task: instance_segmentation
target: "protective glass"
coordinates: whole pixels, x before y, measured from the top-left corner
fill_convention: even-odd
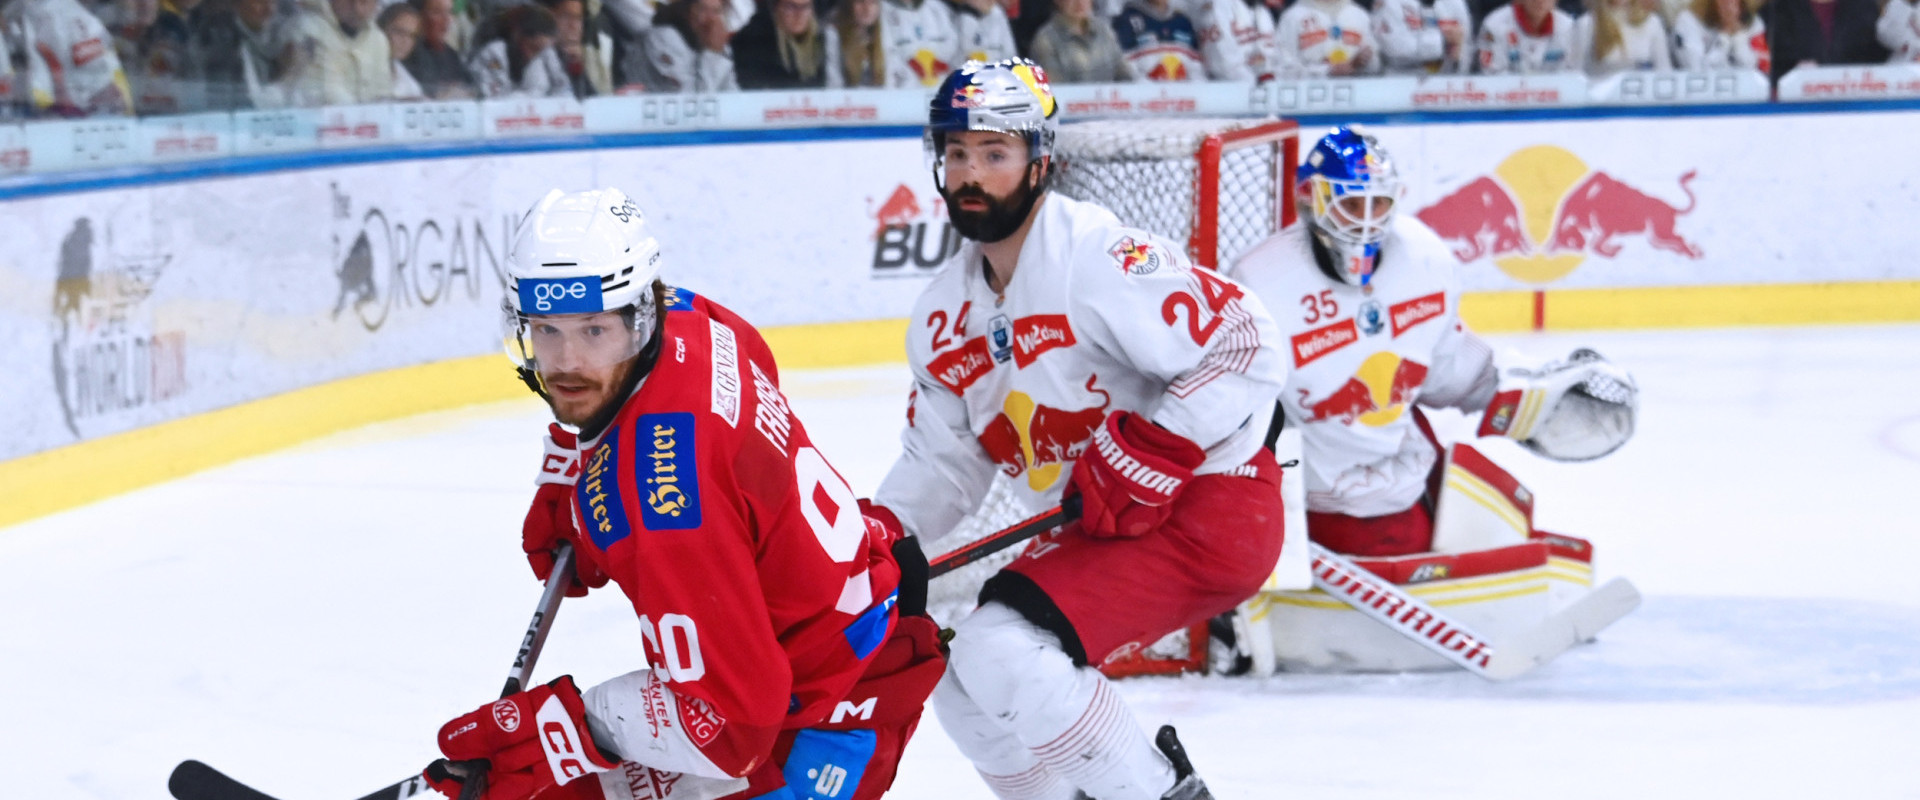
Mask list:
[[[604,369],[633,358],[642,350],[650,334],[650,321],[632,309],[588,313],[553,315],[524,315],[503,304],[502,329],[505,351],[518,366],[543,374],[553,374]]]

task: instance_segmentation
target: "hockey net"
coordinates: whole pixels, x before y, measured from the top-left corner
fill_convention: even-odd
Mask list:
[[[1289,173],[1297,162],[1299,128],[1290,120],[1195,119],[1103,120],[1062,125],[1055,150],[1059,166],[1052,187],[1064,195],[1106,206],[1126,224],[1186,242],[1195,264],[1218,269],[1294,220],[1294,207],[1288,200]]]
[[[1051,188],[1075,199],[1097,203],[1113,211],[1123,223],[1187,243],[1194,262],[1211,268],[1226,264],[1295,219],[1286,177],[1297,162],[1298,130],[1293,121],[1221,119],[1170,119],[1162,120],[1100,120],[1062,125],[1054,153],[1059,168]],[[946,552],[1047,510],[1030,507],[1005,474],[998,474],[979,508],[932,548],[931,556]],[[951,625],[971,610],[986,579],[1016,558],[1022,547],[1013,547],[949,574],[930,586],[929,611],[943,625]],[[1177,644],[1164,641],[1152,649],[1192,655],[1184,638]]]

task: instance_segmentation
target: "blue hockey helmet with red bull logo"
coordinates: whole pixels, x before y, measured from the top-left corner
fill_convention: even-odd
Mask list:
[[[1031,162],[1051,156],[1057,131],[1058,106],[1043,68],[1027,58],[1012,58],[988,63],[970,60],[950,74],[935,92],[929,106],[929,118],[924,142],[930,162],[937,164],[944,153],[946,134],[964,131],[992,131],[1018,136],[1027,142]]]
[[[1393,162],[1375,138],[1347,126],[1336,127],[1316,142],[1296,171],[1296,194],[1303,207],[1301,211],[1323,243],[1340,261],[1337,272],[1341,279],[1352,285],[1367,285],[1379,254],[1379,247],[1389,233],[1394,208],[1403,190]]]

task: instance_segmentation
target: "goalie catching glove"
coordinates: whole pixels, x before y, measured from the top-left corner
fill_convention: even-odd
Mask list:
[[[436,761],[423,773],[435,790],[457,799],[468,781],[484,780],[484,800],[527,800],[551,788],[619,765],[618,759],[603,753],[590,737],[581,695],[570,676],[562,676],[551,683],[516,693],[448,722],[439,732],[438,742],[445,759]],[[597,789],[597,780],[586,785]]]
[[[1581,347],[1563,360],[1550,362],[1537,368],[1512,367],[1504,371],[1478,431],[1479,436],[1502,435],[1516,440],[1541,456],[1562,461],[1583,461],[1599,458],[1619,448],[1633,434],[1637,404],[1637,387],[1630,374],[1592,350]]]
[[[550,424],[541,469],[536,478],[537,488],[533,503],[523,524],[523,547],[536,578],[544,582],[551,572],[554,560],[553,552],[563,540],[572,544],[575,555],[575,578],[568,588],[567,597],[583,597],[593,588],[604,586],[610,580],[596,561],[590,548],[584,547],[576,531],[573,499],[580,466],[576,436],[557,424]]]
[[[1194,476],[1194,471],[1206,458],[1200,446],[1129,411],[1115,411],[1095,431],[1089,445],[1076,462],[1070,490],[1082,496],[1081,528],[1094,537],[1139,537],[1163,525],[1172,513],[1172,501]]]

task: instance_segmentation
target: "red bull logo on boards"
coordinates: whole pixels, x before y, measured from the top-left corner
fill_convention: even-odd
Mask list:
[[[1346,425],[1359,423],[1374,427],[1384,426],[1398,419],[1415,397],[1428,372],[1427,366],[1401,357],[1389,350],[1374,354],[1365,360],[1354,375],[1332,393],[1318,400],[1312,400],[1305,389],[1301,390],[1301,400],[1310,421],[1337,420]]]
[[[1457,190],[1416,213],[1421,220],[1451,243],[1462,262],[1488,258],[1506,274],[1528,283],[1545,284],[1566,276],[1592,255],[1610,259],[1620,255],[1624,238],[1640,238],[1653,249],[1698,260],[1704,253],[1677,230],[1679,218],[1693,212],[1696,200],[1689,185],[1697,173],[1690,170],[1679,177],[1677,190],[1687,197],[1685,206],[1676,206],[1604,171],[1593,169],[1572,152],[1548,144],[1518,150],[1499,164],[1491,175],[1475,177]]]

